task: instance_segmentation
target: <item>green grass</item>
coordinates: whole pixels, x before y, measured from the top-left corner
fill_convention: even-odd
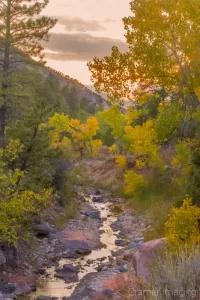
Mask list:
[[[69,203],[65,205],[64,210],[64,212],[62,214],[58,215],[55,221],[55,223],[56,227],[60,229],[61,228],[63,227],[65,223],[71,219],[75,218],[77,216],[79,208],[76,200],[74,200]]]

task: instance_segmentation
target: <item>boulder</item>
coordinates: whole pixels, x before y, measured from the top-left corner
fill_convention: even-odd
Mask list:
[[[10,284],[15,285],[15,289],[13,293],[13,294],[17,296],[21,296],[26,295],[36,290],[36,284],[37,276],[19,276],[15,275],[17,276],[12,276],[8,279],[9,283]]]
[[[1,249],[0,252],[0,266],[5,264],[6,263],[6,259],[3,251]]]
[[[75,254],[80,254],[84,255],[92,253],[91,252],[91,250],[87,242],[80,240],[66,240],[65,245],[65,247],[66,251],[73,252],[77,253]]]
[[[159,251],[160,250],[165,248],[166,244],[166,239],[164,238],[160,238],[162,239],[158,239],[147,242],[142,245],[136,252],[133,259],[134,259],[134,263],[136,271],[137,276],[142,277],[146,282],[148,279],[149,273],[148,269],[151,264],[156,257],[156,256]]]
[[[15,291],[16,287],[14,284],[12,284],[0,283],[0,292],[4,294],[11,294]]]
[[[56,271],[55,277],[59,278],[64,279],[66,283],[68,283],[77,282],[78,280],[78,272],[79,272],[78,268],[73,266],[74,265],[67,265],[67,264],[62,267],[64,268],[57,268]]]
[[[105,202],[103,198],[101,197],[93,197],[92,200],[94,203],[104,203]]]
[[[84,213],[86,216],[92,219],[96,220],[100,220],[101,219],[100,212],[98,211],[90,211],[92,212],[88,212]]]
[[[119,271],[122,273],[128,272],[129,270],[127,265],[126,264],[119,267]]]
[[[63,297],[62,300],[98,300],[114,300],[114,294],[115,294],[112,290],[108,289],[105,289],[101,291],[96,291],[91,288],[85,287],[80,291],[79,291],[70,297]]]
[[[137,249],[142,245],[140,243],[132,242],[131,241],[128,245],[128,249]]]
[[[92,292],[88,295],[90,295],[90,299],[95,300],[114,300],[114,294],[115,294],[112,290],[106,289],[105,290],[97,292],[98,291]]]
[[[66,251],[62,254],[62,258],[71,259],[76,259],[80,258],[80,255],[75,252],[71,251]]]
[[[116,240],[115,243],[115,245],[122,247],[126,246],[127,242],[124,240]]]
[[[32,292],[33,290],[32,286],[28,285],[25,281],[21,281],[16,284],[15,295],[20,296],[26,295]]]
[[[133,249],[129,249],[129,250],[124,251],[123,256],[123,260],[128,262],[132,262],[133,260],[134,255],[135,253]]]
[[[38,224],[33,226],[33,229],[37,236],[44,236],[44,237],[49,235],[51,231],[51,229],[49,223],[45,223],[43,224]]]
[[[101,191],[100,190],[96,190],[95,194],[97,195],[101,195]]]

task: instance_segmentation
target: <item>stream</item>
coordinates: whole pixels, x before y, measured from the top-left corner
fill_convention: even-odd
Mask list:
[[[83,277],[90,273],[98,272],[98,267],[101,263],[105,263],[111,261],[115,259],[112,255],[112,251],[116,251],[122,248],[114,243],[117,239],[118,232],[113,230],[111,226],[113,224],[117,221],[117,218],[111,210],[112,204],[111,202],[107,202],[101,203],[97,201],[93,202],[92,200],[94,196],[97,198],[102,196],[92,195],[88,196],[90,197],[85,197],[85,200],[96,210],[100,213],[100,217],[102,221],[102,226],[99,228],[100,232],[100,240],[102,244],[101,248],[97,250],[93,250],[90,255],[81,256],[81,258],[75,259],[61,259],[59,262],[59,266],[62,267],[67,264],[68,265],[72,265],[79,268],[78,278],[78,282],[72,283],[67,283],[62,279],[56,278],[55,275],[56,272],[55,267],[47,268],[44,275],[40,278],[38,287],[36,292],[35,292],[30,295],[30,299],[36,299],[40,296],[47,296],[56,297],[60,299],[71,296]]]

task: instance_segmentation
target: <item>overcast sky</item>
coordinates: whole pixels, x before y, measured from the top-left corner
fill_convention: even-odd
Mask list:
[[[124,52],[126,48],[124,36],[124,31],[122,17],[130,15],[129,0],[50,0],[48,7],[44,11],[45,15],[53,16],[58,19],[58,23],[52,31],[51,34],[50,40],[45,46],[47,65],[61,71],[65,74],[77,79],[85,84],[90,84],[90,74],[86,65],[88,60],[92,60],[95,56],[102,57],[110,54],[112,46],[117,45]]]

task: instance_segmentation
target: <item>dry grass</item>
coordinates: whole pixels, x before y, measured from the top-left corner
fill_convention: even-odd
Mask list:
[[[168,300],[175,300],[182,299],[189,300],[193,299],[195,300],[199,300],[200,290],[200,255],[199,257],[200,246],[194,246],[189,249],[180,249],[175,253],[168,252],[164,253],[161,257],[157,257],[155,262],[151,269],[150,283],[150,289],[153,290],[159,291],[159,295],[149,299]]]

